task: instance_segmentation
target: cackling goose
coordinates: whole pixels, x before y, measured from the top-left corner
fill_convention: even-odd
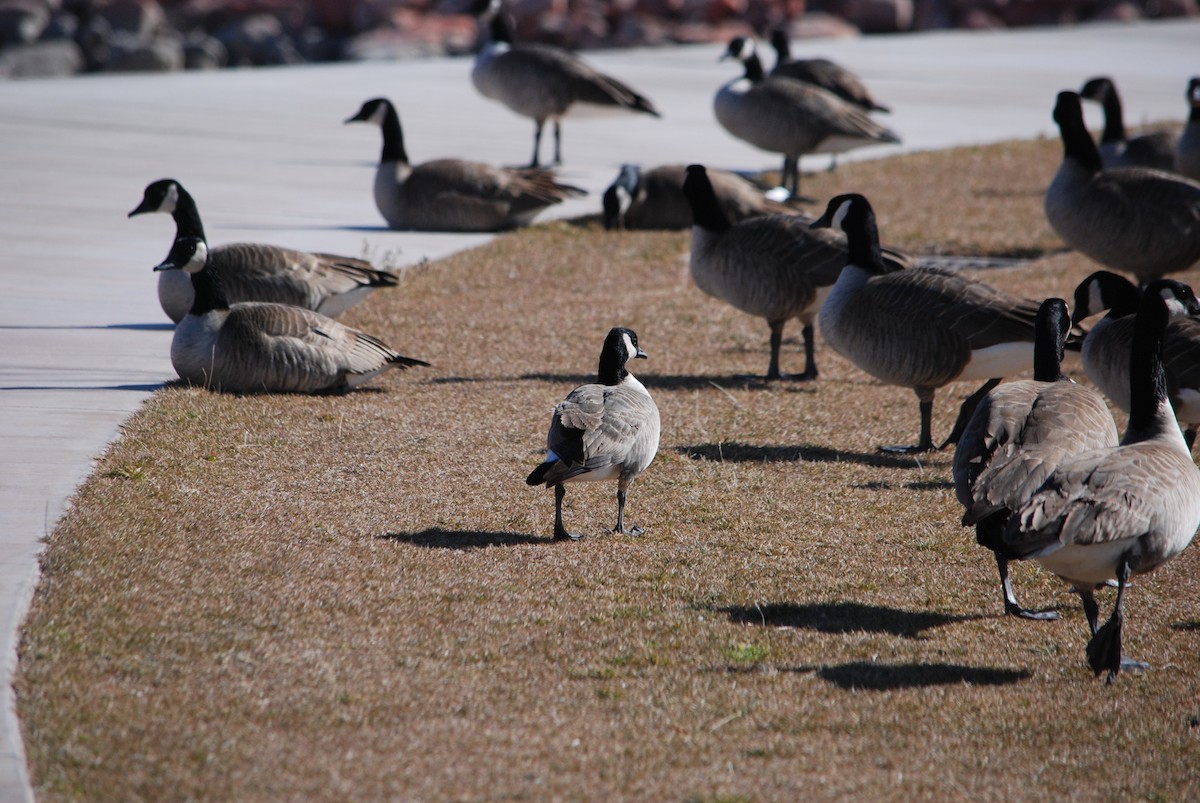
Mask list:
[[[1130,575],[1148,573],[1168,561],[1189,545],[1200,523],[1200,471],[1191,459],[1169,403],[1163,366],[1162,345],[1169,318],[1168,305],[1177,301],[1174,287],[1144,293],[1136,315],[1130,363],[1131,417],[1119,446],[1082,453],[1060,463],[1029,501],[1013,513],[1003,538],[1013,557],[1033,559],[1072,585],[1081,598],[1092,636],[1087,647],[1088,662],[1097,676],[1106,671],[1110,683],[1122,669],[1143,665],[1122,659],[1123,603]],[[1113,579],[1119,584],[1115,605],[1108,623],[1098,628],[1098,608],[1093,593],[1094,588]],[[1195,297],[1189,293],[1185,303],[1192,312],[1200,309]]]
[[[616,327],[607,334],[600,357],[597,383],[579,386],[555,407],[548,435],[546,460],[534,469],[525,480],[530,485],[544,484],[555,489],[555,511],[554,540],[577,540],[583,536],[568,531],[562,523],[562,506],[566,482],[617,480],[617,520],[613,532],[625,533],[624,514],[627,488],[634,479],[650,465],[657,452],[660,436],[660,420],[658,408],[643,385],[625,367],[629,359],[648,357],[638,346],[637,336],[631,329]],[[642,535],[644,527],[630,527],[629,534]]]
[[[616,179],[603,195],[604,224],[606,229],[689,229],[693,223],[692,209],[682,189],[685,173],[685,165],[666,165],[643,171],[637,164],[624,164]],[[731,223],[766,214],[795,214],[793,207],[768,199],[758,187],[736,173],[710,168],[708,175],[722,212]]]
[[[537,168],[518,169],[495,167],[484,163],[457,159],[442,159],[411,166],[405,149],[400,119],[392,103],[383,97],[364,102],[358,113],[344,122],[365,122],[379,125],[383,135],[383,148],[374,183],[375,205],[392,229],[432,231],[495,231],[529,224],[538,213],[568,197],[586,194],[584,190],[557,182],[550,171]]]
[[[378,288],[396,286],[400,280],[394,273],[374,268],[365,260],[322,253],[310,253],[264,244],[237,243],[217,246],[207,251],[208,274],[218,277],[226,297],[233,303],[245,301],[267,301],[295,305],[335,318]],[[171,214],[176,224],[176,237],[206,238],[195,201],[176,179],[161,179],[145,187],[143,200],[127,217],[156,212]],[[193,301],[192,283],[184,272],[172,271],[159,274],[158,295],[163,311],[177,324],[188,313]]]
[[[1081,98],[1099,102],[1104,109],[1105,123],[1098,148],[1104,168],[1123,167],[1146,167],[1169,171],[1173,169],[1176,137],[1168,132],[1154,132],[1127,139],[1120,97],[1111,78],[1098,76],[1087,81],[1079,91]]]

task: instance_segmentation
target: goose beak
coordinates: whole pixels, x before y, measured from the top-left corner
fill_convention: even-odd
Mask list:
[[[182,268],[171,260],[168,259],[153,268],[154,272],[175,270],[179,270]]]
[[[648,354],[638,346],[637,352],[635,355],[635,359],[648,359]]]
[[[810,224],[810,229],[817,229],[830,228],[832,224],[832,217],[828,212]]]
[[[138,206],[128,213],[127,218],[131,218],[137,215],[153,211],[155,211],[149,207],[147,199],[144,199]]]

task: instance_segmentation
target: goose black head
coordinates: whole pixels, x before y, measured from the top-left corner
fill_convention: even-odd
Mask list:
[[[599,361],[598,377],[601,384],[617,384],[627,375],[626,364],[630,359],[647,359],[648,355],[638,345],[637,335],[633,330],[623,327],[613,327],[606,337]]]
[[[770,42],[772,46],[776,51],[780,61],[787,59],[790,55],[790,42],[786,31],[780,28],[774,28],[770,34]]]
[[[344,121],[346,124],[354,122],[367,122],[382,126],[391,104],[386,98],[378,97],[369,100],[363,103],[360,109],[356,114]]]
[[[1200,108],[1200,77],[1193,77],[1189,80],[1185,94],[1185,98],[1189,103],[1193,109]]]
[[[1126,278],[1110,271],[1102,270],[1093,273],[1078,284],[1074,292],[1074,309],[1072,313],[1072,323],[1077,324],[1081,321],[1104,310],[1111,310],[1115,318],[1136,312],[1141,293],[1135,285]]]
[[[156,272],[160,271],[181,270],[190,274],[195,274],[203,270],[207,264],[208,250],[206,243],[202,238],[192,237],[178,237],[174,242],[170,251],[165,260],[152,269]]]
[[[179,204],[182,188],[176,180],[168,178],[155,181],[146,186],[142,200],[138,206],[128,213],[127,217],[150,213],[158,213],[173,214]]]
[[[603,196],[604,225],[606,230],[624,227],[624,216],[628,210],[638,189],[640,182],[640,167],[635,164],[624,164],[613,184],[608,187]]]
[[[825,213],[811,224],[810,228],[840,228],[844,231],[849,231],[856,222],[862,222],[874,217],[873,211],[870,204],[863,195],[855,193],[837,195],[829,200]]]
[[[1064,354],[1064,342],[1072,326],[1071,318],[1066,301],[1060,298],[1047,298],[1040,304],[1035,320],[1034,361],[1034,379],[1040,381],[1055,381],[1061,378],[1061,364]]]
[[[1081,98],[1099,102],[1104,102],[1108,95],[1114,91],[1114,85],[1110,77],[1103,76],[1090,79],[1086,82],[1080,90],[1079,94]]]
[[[753,38],[742,36],[735,36],[730,41],[726,50],[718,60],[721,61],[732,59],[744,62],[756,53],[756,46]]]
[[[1156,294],[1161,296],[1170,315],[1195,315],[1200,314],[1200,303],[1190,286],[1180,281],[1169,279],[1158,279],[1147,284],[1143,291],[1143,295]]]

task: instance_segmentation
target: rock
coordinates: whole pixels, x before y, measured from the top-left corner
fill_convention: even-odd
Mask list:
[[[73,14],[67,12],[59,11],[52,16],[49,23],[43,31],[40,38],[43,41],[74,40],[78,34],[79,26],[79,19]]]
[[[1146,16],[1153,18],[1188,17],[1200,16],[1200,4],[1195,0],[1150,0],[1146,5]]]
[[[914,10],[913,0],[834,0],[825,4],[827,12],[841,17],[865,33],[891,33],[912,30]]]
[[[277,17],[264,13],[259,13],[228,23],[212,35],[222,43],[228,53],[228,64],[232,66],[253,65],[276,65],[304,63],[304,59],[284,29],[282,23]]]
[[[140,41],[147,42],[167,27],[165,12],[155,0],[93,0],[92,8],[96,15],[106,20],[111,26],[113,31],[132,34]]]
[[[1129,22],[1134,22],[1141,19],[1143,15],[1137,5],[1129,0],[1119,0],[1115,2],[1107,3],[1096,10],[1091,19],[1098,21]]]
[[[46,3],[35,0],[0,0],[0,47],[12,44],[25,44],[37,41],[51,20],[50,10]]]
[[[40,78],[68,76],[81,71],[84,66],[84,59],[81,50],[74,42],[67,40],[56,40],[16,45],[6,48],[0,55],[0,78]]]
[[[139,38],[137,34],[127,31],[115,31],[109,43],[109,57],[105,65],[106,71],[119,72],[168,72],[180,70],[184,65],[184,51],[182,42],[176,37],[171,35],[156,36],[146,40]]]
[[[200,31],[194,31],[186,37],[183,46],[184,70],[215,70],[224,67],[228,62],[228,54],[223,44],[218,40]]]
[[[854,38],[861,35],[861,31],[855,26],[839,17],[823,12],[809,12],[798,18],[793,20],[785,26],[791,39],[817,38]]]

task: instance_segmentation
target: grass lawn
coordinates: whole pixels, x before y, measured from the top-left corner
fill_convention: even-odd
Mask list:
[[[130,420],[48,542],[40,585],[22,635],[16,692],[35,788],[41,800],[615,800],[747,801],[846,798],[1195,800],[1200,794],[1200,559],[1195,548],[1130,589],[1125,652],[1154,666],[1104,686],[1085,663],[1086,623],[1063,583],[1028,564],[1013,567],[1021,602],[1062,610],[1061,622],[1005,619],[991,554],[976,546],[952,492],[950,451],[914,458],[877,454],[877,444],[916,442],[918,401],[909,390],[879,385],[818,342],[819,381],[809,384],[751,384],[733,377],[767,369],[768,326],[698,292],[687,275],[688,233],[606,233],[592,220],[539,226],[411,272],[399,289],[375,295],[346,319],[435,367],[394,373],[347,397],[232,396],[168,387]],[[875,204],[884,241],[918,252],[1030,256],[1028,264],[979,275],[1029,297],[1066,296],[1096,266],[1062,248],[1041,214],[1041,195],[1059,160],[1059,144],[1049,139],[857,163],[804,179],[808,195],[861,190]],[[553,494],[522,482],[541,457],[551,406],[594,373],[603,336],[613,324],[634,327],[650,359],[634,366],[660,406],[664,432],[657,462],[630,488],[627,520],[648,528],[644,537],[614,536],[614,484],[570,487],[566,524],[588,535],[581,543],[552,543]],[[937,394],[933,437],[944,438],[970,385],[957,383]],[[785,342],[784,371],[802,369],[798,324]],[[1105,618],[1115,594],[1100,594]]]

